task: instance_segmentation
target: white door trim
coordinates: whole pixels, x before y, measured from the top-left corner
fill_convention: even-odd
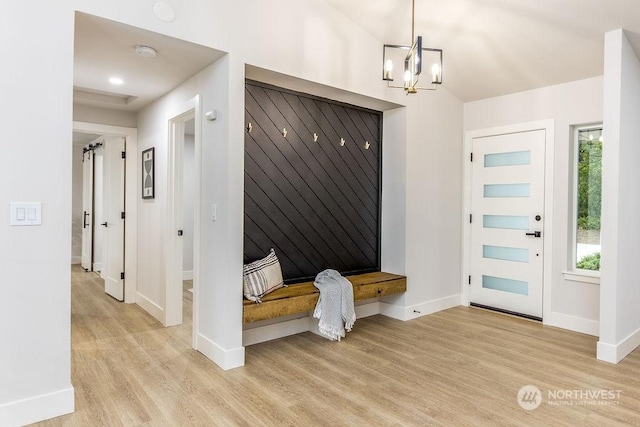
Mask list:
[[[137,211],[139,192],[138,184],[139,162],[137,138],[137,129],[93,123],[74,121],[73,126],[74,131],[118,137],[119,136],[126,137],[126,153],[127,159],[126,164],[125,199],[126,213],[125,246],[125,288],[124,303],[135,303],[137,288]]]
[[[201,195],[202,157],[200,94],[184,103],[182,107],[168,117],[168,122],[167,207],[166,252],[165,315],[165,326],[177,325],[182,323],[182,298],[183,293],[182,280],[182,251],[178,250],[180,243],[176,231],[182,227],[182,206],[176,206],[176,199],[182,200],[182,192],[183,162],[182,153],[184,146],[184,122],[192,118],[195,120],[194,148],[195,184],[193,242],[194,246],[193,267],[193,311],[192,348],[197,349],[199,298],[200,266]],[[181,143],[181,147],[176,146]]]
[[[472,184],[472,164],[470,160],[472,149],[472,142],[474,138],[484,137],[539,130],[545,130],[545,180],[544,189],[545,193],[544,200],[545,205],[544,210],[545,223],[544,228],[543,283],[543,324],[552,321],[552,262],[553,234],[552,230],[553,222],[553,187],[555,124],[553,119],[545,120],[476,130],[466,131],[465,135],[463,159],[463,187],[462,248],[462,275],[461,294],[462,305],[469,306],[469,286],[468,279],[470,275],[471,255],[471,225],[469,221],[471,212]]]
[[[95,221],[94,217],[95,213],[94,208],[94,164],[95,151],[89,150],[83,153],[82,158],[83,177],[82,175],[82,207],[83,211],[82,224],[82,238],[80,262],[82,268],[88,271],[94,271],[93,262],[94,264],[94,227]],[[89,221],[87,225],[87,218]]]

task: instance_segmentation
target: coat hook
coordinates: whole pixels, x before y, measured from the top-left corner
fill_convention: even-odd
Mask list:
[[[318,138],[318,137],[317,133],[313,133],[313,141],[316,142],[317,142]]]
[[[344,138],[341,138],[340,142],[340,146],[344,146],[345,145],[345,141]]]
[[[283,137],[287,138],[286,137],[287,135],[287,131],[286,128],[283,128],[282,133]]]
[[[370,146],[370,143],[367,141],[365,141],[365,143],[364,148],[368,150]]]
[[[253,127],[251,122],[249,122],[247,126],[247,129],[250,134],[251,132]]]

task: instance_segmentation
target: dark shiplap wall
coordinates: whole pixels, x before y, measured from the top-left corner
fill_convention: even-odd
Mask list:
[[[244,257],[246,263],[261,258],[273,247],[281,262],[285,281],[292,282],[311,279],[323,269],[332,268],[345,274],[380,270],[380,214],[382,114],[258,83],[247,81],[245,96],[245,126],[251,123],[252,131],[245,130],[245,184]],[[313,133],[318,134],[318,141],[314,143]],[[339,145],[342,137],[345,141],[344,146]],[[282,133],[284,128],[288,132],[285,138]],[[365,149],[366,141],[371,145]]]

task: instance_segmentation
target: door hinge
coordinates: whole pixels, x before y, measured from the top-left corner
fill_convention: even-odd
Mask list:
[[[125,273],[123,272],[121,272],[120,276],[121,280],[124,280],[125,278]]]
[[[468,278],[468,284],[471,285],[471,275],[469,275]]]
[[[469,222],[472,223],[472,214],[470,214],[469,217]]]
[[[122,159],[126,159],[126,152],[124,151],[121,152],[121,157]]]
[[[473,153],[470,153],[470,161],[473,162]]]
[[[125,219],[125,212],[121,212],[121,219]]]

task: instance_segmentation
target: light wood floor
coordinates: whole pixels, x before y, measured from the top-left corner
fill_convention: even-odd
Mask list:
[[[101,281],[94,275],[74,268],[72,290],[72,379],[76,395],[76,413],[39,424],[45,426],[87,426],[278,425],[420,426],[424,425],[473,426],[529,425],[534,426],[589,426],[640,425],[640,351],[636,351],[616,366],[595,360],[596,338],[543,326],[537,323],[480,310],[460,307],[407,322],[376,316],[357,320],[354,330],[342,342],[330,342],[309,332],[246,348],[246,366],[225,372],[190,347],[191,323],[166,329],[137,306],[119,303],[104,294]],[[621,389],[618,405],[579,401],[573,406],[548,404],[548,390]],[[542,390],[544,402],[536,410],[524,411],[515,397],[522,386],[532,384]],[[191,294],[185,291],[185,319],[190,319]]]

